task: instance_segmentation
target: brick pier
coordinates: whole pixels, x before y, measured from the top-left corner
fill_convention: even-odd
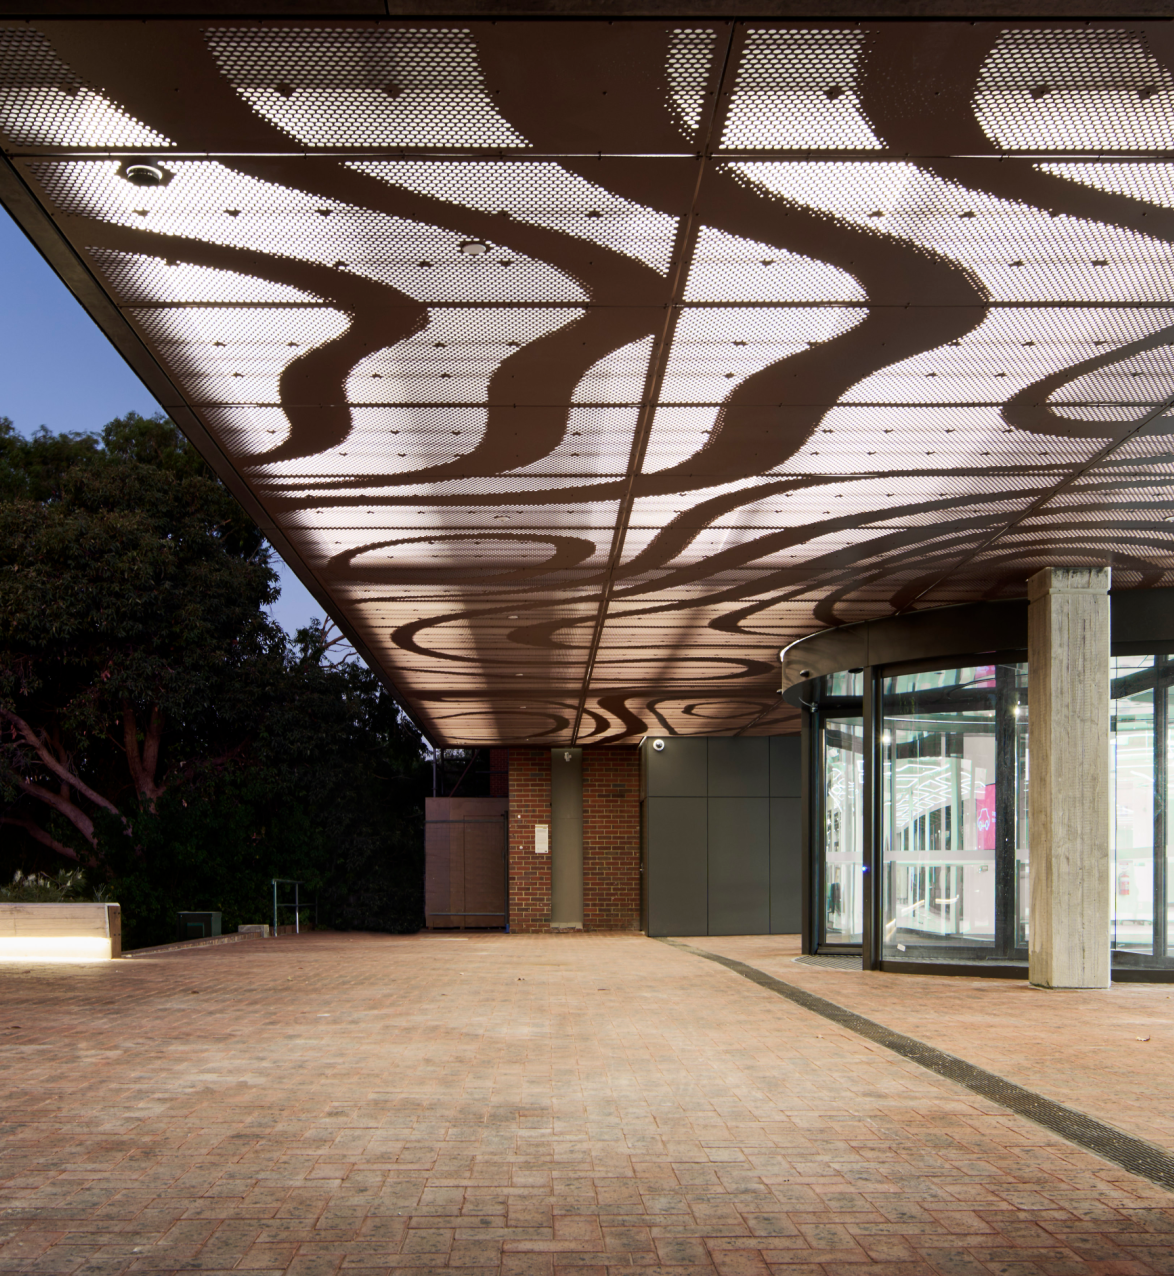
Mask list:
[[[584,929],[591,931],[638,931],[640,926],[640,856],[639,757],[636,748],[588,748],[583,751]],[[514,933],[547,932],[550,918],[550,859],[534,852],[534,825],[551,821],[551,774],[550,749],[513,747],[509,751],[510,836],[510,927]]]

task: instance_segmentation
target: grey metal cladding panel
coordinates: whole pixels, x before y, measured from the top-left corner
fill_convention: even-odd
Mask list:
[[[709,934],[766,934],[770,930],[769,799],[765,797],[711,798],[708,811],[709,847]]]
[[[683,738],[670,737],[655,737],[664,740],[665,749],[659,752],[654,749],[651,738],[640,747],[644,758],[645,794],[649,797],[703,797],[707,790],[707,742],[705,738]]]
[[[1110,593],[1110,617],[1111,639],[1112,643],[1145,642],[1167,642],[1174,638],[1174,589],[1157,588],[1130,590]]]
[[[770,932],[777,934],[799,934],[802,928],[802,860],[803,852],[801,799],[797,797],[784,798],[772,797],[769,804],[770,882]]]
[[[801,736],[797,735],[771,737],[769,741],[770,773],[769,795],[773,798],[797,798],[801,796]]]
[[[743,738],[710,737],[708,741],[708,793],[710,797],[766,797],[769,793],[769,737]]]
[[[559,748],[551,751],[551,835],[550,858],[551,886],[551,924],[583,925],[583,809],[582,748]]]
[[[820,632],[790,646],[783,664],[782,686],[789,689],[805,674],[810,677],[854,668],[916,659],[949,658],[990,651],[1024,649],[1027,642],[1027,599],[1010,599],[926,609]]]
[[[1027,601],[1022,598],[936,608],[867,622],[868,644],[866,664],[880,664],[911,659],[953,656],[997,650],[1025,648],[1027,644]]]
[[[646,833],[645,888],[647,892],[647,933],[654,936],[703,935],[707,933],[707,840],[706,799],[702,797],[652,797],[645,801]]]

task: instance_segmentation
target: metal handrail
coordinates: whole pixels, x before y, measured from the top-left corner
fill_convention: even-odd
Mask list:
[[[273,888],[273,933],[276,938],[278,931],[278,907],[293,908],[295,912],[295,934],[300,934],[299,903],[299,888],[303,881],[292,879],[271,879]],[[295,886],[295,898],[293,903],[284,902],[279,904],[277,896],[279,884],[291,884]]]

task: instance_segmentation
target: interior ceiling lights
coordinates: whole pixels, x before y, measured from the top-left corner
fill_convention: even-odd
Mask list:
[[[1174,50],[1168,23],[186,22],[0,22],[1,195],[173,414],[323,598],[437,744],[633,742],[646,733],[785,732],[796,725],[777,694],[779,649],[812,630],[905,609],[1023,592],[1025,577],[1046,564],[1112,563],[1118,589],[1171,583],[1174,357]]]

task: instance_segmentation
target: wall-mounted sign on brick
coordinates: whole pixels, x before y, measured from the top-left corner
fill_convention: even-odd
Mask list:
[[[534,849],[536,854],[549,854],[549,824],[535,824],[534,829]]]

